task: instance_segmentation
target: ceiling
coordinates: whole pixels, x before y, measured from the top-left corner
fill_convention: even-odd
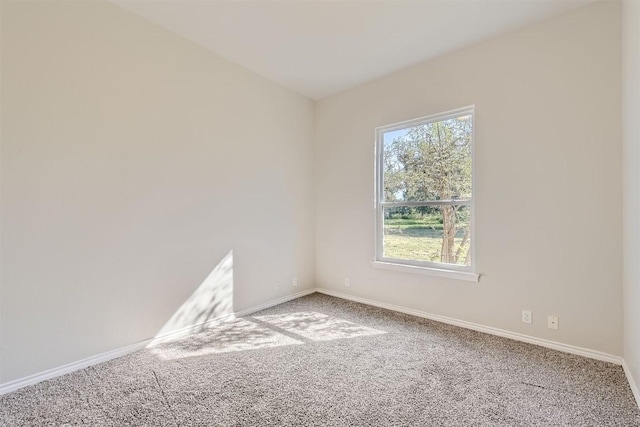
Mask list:
[[[111,0],[116,4],[261,75],[311,99],[319,99],[476,42],[516,29],[587,4],[594,0],[337,0],[263,0],[259,1],[219,0]]]

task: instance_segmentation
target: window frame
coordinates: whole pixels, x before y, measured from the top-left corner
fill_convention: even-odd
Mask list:
[[[375,128],[375,199],[374,203],[375,221],[375,242],[373,267],[464,280],[478,282],[479,274],[475,273],[475,245],[476,241],[475,224],[475,194],[476,186],[475,179],[476,173],[475,150],[475,105],[463,107]],[[383,139],[385,133],[458,117],[469,114],[472,120],[471,145],[472,169],[471,196],[470,200],[434,201],[388,202],[384,202],[384,158]],[[423,206],[442,206],[445,205],[468,205],[471,211],[470,216],[471,239],[469,249],[472,263],[468,266],[427,261],[421,261],[384,257],[384,208],[408,206],[416,207]]]

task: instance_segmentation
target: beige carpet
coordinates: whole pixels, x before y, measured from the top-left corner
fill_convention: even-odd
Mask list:
[[[526,344],[358,304],[318,294],[314,294],[243,318],[227,321],[191,337],[144,351],[0,396],[0,426],[48,426],[69,425],[120,426],[342,426],[640,426],[640,415],[621,367]]]

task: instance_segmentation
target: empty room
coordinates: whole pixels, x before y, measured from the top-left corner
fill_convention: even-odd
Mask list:
[[[0,0],[0,426],[640,426],[640,0]]]

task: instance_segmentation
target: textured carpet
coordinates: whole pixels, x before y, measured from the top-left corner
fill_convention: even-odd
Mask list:
[[[99,365],[0,396],[0,426],[78,425],[211,426],[636,426],[640,424],[640,415],[621,367],[526,344],[321,295],[313,294],[243,318],[226,321],[191,337],[151,348]]]

